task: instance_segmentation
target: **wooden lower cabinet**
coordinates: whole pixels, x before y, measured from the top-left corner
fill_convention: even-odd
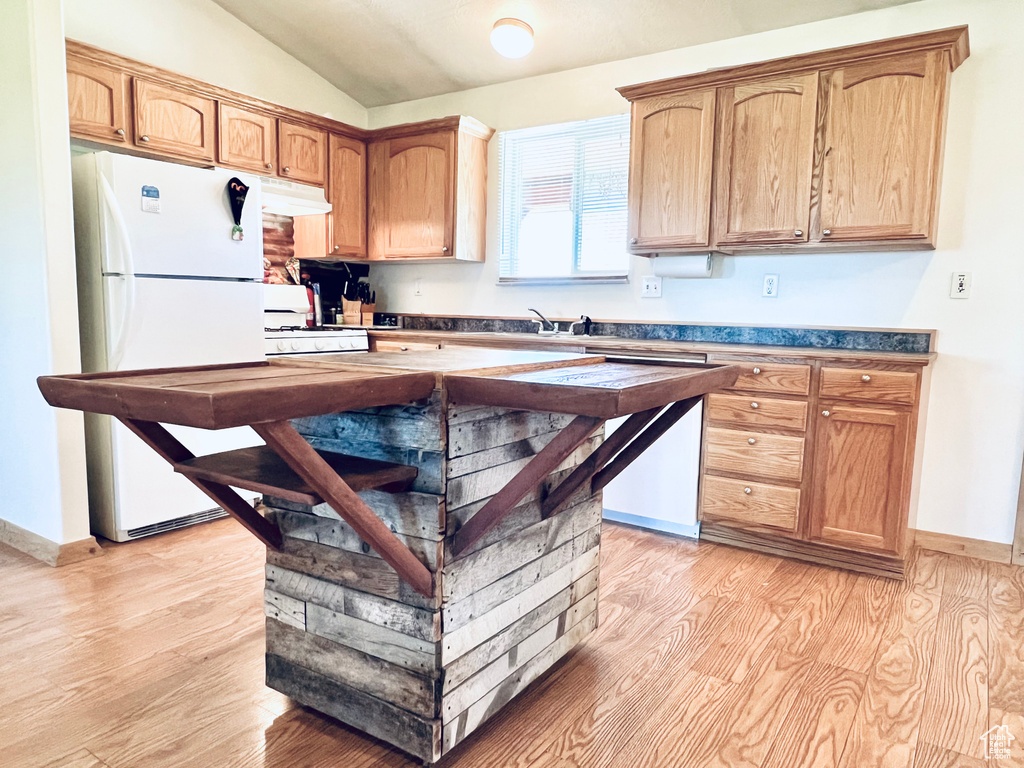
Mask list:
[[[744,366],[744,372],[730,391],[710,394],[706,399],[699,508],[702,538],[887,576],[902,576],[915,466],[916,433],[924,379],[924,366],[866,359],[862,365],[850,360],[742,359],[714,356],[713,362],[735,362]]]
[[[909,412],[858,406],[843,406],[825,402],[817,420],[811,502],[809,513],[809,538],[839,545],[897,553],[902,543],[902,529],[905,524],[908,432],[911,416]]]

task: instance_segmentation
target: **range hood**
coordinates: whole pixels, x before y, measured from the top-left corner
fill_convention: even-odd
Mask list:
[[[261,177],[262,212],[291,217],[329,213],[332,209],[331,204],[326,200],[324,192],[321,188],[270,177]]]

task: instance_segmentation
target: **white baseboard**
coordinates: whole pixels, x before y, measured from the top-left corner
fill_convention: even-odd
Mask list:
[[[700,522],[690,525],[677,523],[604,509],[603,514],[603,519],[628,525],[695,539],[699,538],[700,528]]]

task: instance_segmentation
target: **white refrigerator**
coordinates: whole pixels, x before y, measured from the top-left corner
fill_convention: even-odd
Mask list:
[[[74,156],[72,166],[83,369],[89,372],[178,367],[263,360],[262,251],[262,221],[259,177],[218,169],[206,169],[102,152]],[[93,532],[121,542],[223,515],[214,503],[118,422],[106,416],[87,415],[86,429],[90,511]],[[170,431],[197,455],[260,443],[248,428],[210,432],[170,426]],[[242,213],[243,240],[232,240],[233,219],[226,187],[233,176],[250,187]]]

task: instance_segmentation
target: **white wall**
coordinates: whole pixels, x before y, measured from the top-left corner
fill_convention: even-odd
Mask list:
[[[318,114],[360,127],[367,127],[367,111],[361,105],[210,0],[64,0],[66,36],[156,66],[289,107]]]
[[[701,281],[665,281],[663,299],[639,299],[638,276],[650,272],[647,261],[634,258],[630,285],[532,288],[497,286],[497,139],[490,143],[487,263],[480,265],[374,265],[371,276],[388,311],[523,316],[528,304],[556,316],[590,315],[595,318],[938,329],[938,359],[934,367],[917,528],[1001,542],[1011,541],[1024,438],[1024,251],[1021,234],[1024,178],[1024,102],[1020,97],[1020,74],[1024,69],[1024,4],[1018,0],[927,0],[917,3],[663,53],[369,110],[370,128],[462,113],[502,130],[627,112],[627,104],[614,90],[614,86],[968,23],[973,54],[953,76],[937,251],[928,253],[735,257],[726,259],[721,278]],[[952,270],[973,270],[973,296],[965,302],[948,299],[948,287]],[[763,273],[780,273],[779,298],[760,298]],[[414,296],[413,281],[421,277],[423,296]]]
[[[0,102],[5,106],[0,125],[0,156],[4,157],[0,202],[0,323],[3,335],[0,360],[0,495],[3,499],[2,518],[60,544],[89,536],[82,414],[52,409],[44,402],[35,384],[36,375],[80,371],[77,317],[63,41],[60,0],[6,0],[2,17],[3,39],[0,49]]]

